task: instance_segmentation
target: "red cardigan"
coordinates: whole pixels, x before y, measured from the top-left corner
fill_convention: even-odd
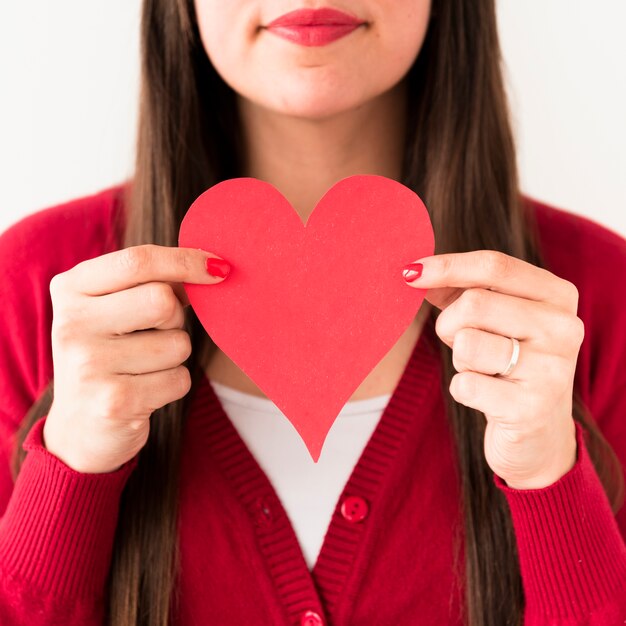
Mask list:
[[[180,542],[182,565],[179,602],[171,619],[175,625],[349,625],[401,626],[462,624],[460,591],[453,570],[455,528],[461,528],[458,479],[452,443],[445,416],[436,335],[427,325],[377,427],[339,499],[315,568],[309,573],[291,525],[275,491],[230,422],[206,379],[195,390],[192,412],[186,427],[180,497]],[[43,417],[31,430],[23,447],[29,451],[15,485],[10,477],[9,463],[19,422],[53,374],[50,343],[51,309],[48,287],[50,278],[84,260],[115,249],[117,235],[111,227],[113,213],[121,207],[118,187],[26,216],[0,236],[0,297],[3,320],[0,336],[0,535],[0,623],[6,625],[102,626],[109,564],[120,495],[137,461],[137,456],[112,474],[82,474],[71,469],[42,447]],[[510,506],[517,540],[526,601],[525,626],[626,623],[626,507],[613,516],[578,429],[578,459],[572,471],[546,489],[523,491],[511,489],[494,477]],[[584,400],[622,462],[626,462],[626,240],[588,219],[530,200],[528,206],[537,216],[541,246],[551,271],[575,283],[580,291],[579,315],[587,327],[578,362],[575,380]],[[342,506],[347,497],[361,506],[358,517]]]

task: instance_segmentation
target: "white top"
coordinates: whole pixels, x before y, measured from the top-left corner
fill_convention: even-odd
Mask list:
[[[314,463],[296,430],[271,399],[242,392],[214,381],[210,382],[226,413],[244,442],[269,479],[278,495],[294,529],[309,569],[313,568],[339,497],[391,397],[391,394],[346,403],[329,432],[318,462]]]

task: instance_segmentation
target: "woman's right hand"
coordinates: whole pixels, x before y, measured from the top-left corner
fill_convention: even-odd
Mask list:
[[[166,247],[149,244],[127,248],[84,261],[67,271],[52,277],[50,288],[53,308],[52,341],[54,376],[54,399],[44,425],[43,436],[46,448],[67,465],[79,472],[100,473],[113,471],[132,458],[148,441],[151,412],[186,395],[191,387],[190,372],[182,364],[191,354],[190,338],[184,327],[184,307],[188,302],[182,283],[215,284],[224,279],[207,273],[206,260],[215,256],[197,249]]]

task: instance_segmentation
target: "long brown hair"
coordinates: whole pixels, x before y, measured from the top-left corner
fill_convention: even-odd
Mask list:
[[[420,54],[407,76],[409,105],[402,182],[421,195],[430,210],[439,253],[493,248],[544,267],[535,239],[532,219],[519,192],[514,147],[501,72],[494,0],[437,0]],[[214,70],[201,44],[192,0],[144,0],[142,20],[142,67],[136,166],[132,182],[126,188],[123,247],[149,243],[175,247],[184,212],[201,192],[221,180],[242,175],[243,148],[234,94]],[[177,552],[177,498],[182,434],[191,394],[154,412],[149,439],[123,493],[109,580],[108,623],[112,626],[165,626],[176,600]],[[483,454],[485,415],[454,402],[447,390],[454,372],[450,349],[441,342],[443,392],[447,400],[449,422],[456,445],[461,482],[465,563],[458,576],[465,592],[466,622],[474,626],[518,625],[521,621],[524,600],[513,528],[506,501],[494,484]],[[575,393],[574,416],[587,430],[590,453],[615,512],[622,504],[624,484],[617,458]],[[188,307],[186,325],[195,349],[187,363],[195,386],[206,358],[216,348]],[[25,454],[20,445],[34,422],[47,413],[53,396],[52,382],[27,414],[19,434],[13,474],[17,475]],[[438,313],[433,309],[431,323]]]

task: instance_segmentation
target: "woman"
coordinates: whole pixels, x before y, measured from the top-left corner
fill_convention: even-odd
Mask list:
[[[144,1],[142,33],[142,86],[136,171],[129,184],[31,215],[2,235],[4,330],[2,335],[1,422],[6,461],[1,482],[5,509],[0,536],[2,583],[0,622],[10,624],[304,624],[618,624],[626,620],[626,519],[623,508],[626,396],[622,366],[626,351],[626,296],[610,286],[626,269],[626,242],[600,225],[520,196],[500,67],[494,5],[491,1],[364,0],[331,6],[347,15],[296,11],[300,4],[259,0]],[[305,221],[326,189],[350,174],[379,174],[401,181],[419,194],[431,211],[438,254],[409,265],[407,288],[428,288],[427,300],[406,332],[350,399],[377,407],[369,430],[357,420],[349,427],[360,444],[332,457],[334,499],[329,517],[311,494],[312,523],[324,542],[313,549],[292,499],[306,489],[305,461],[276,472],[269,455],[274,430],[251,439],[232,398],[238,393],[252,403],[268,399],[208,338],[187,303],[181,282],[215,284],[227,279],[229,261],[209,251],[174,249],[182,216],[201,191],[226,178],[252,176],[274,183]]]

